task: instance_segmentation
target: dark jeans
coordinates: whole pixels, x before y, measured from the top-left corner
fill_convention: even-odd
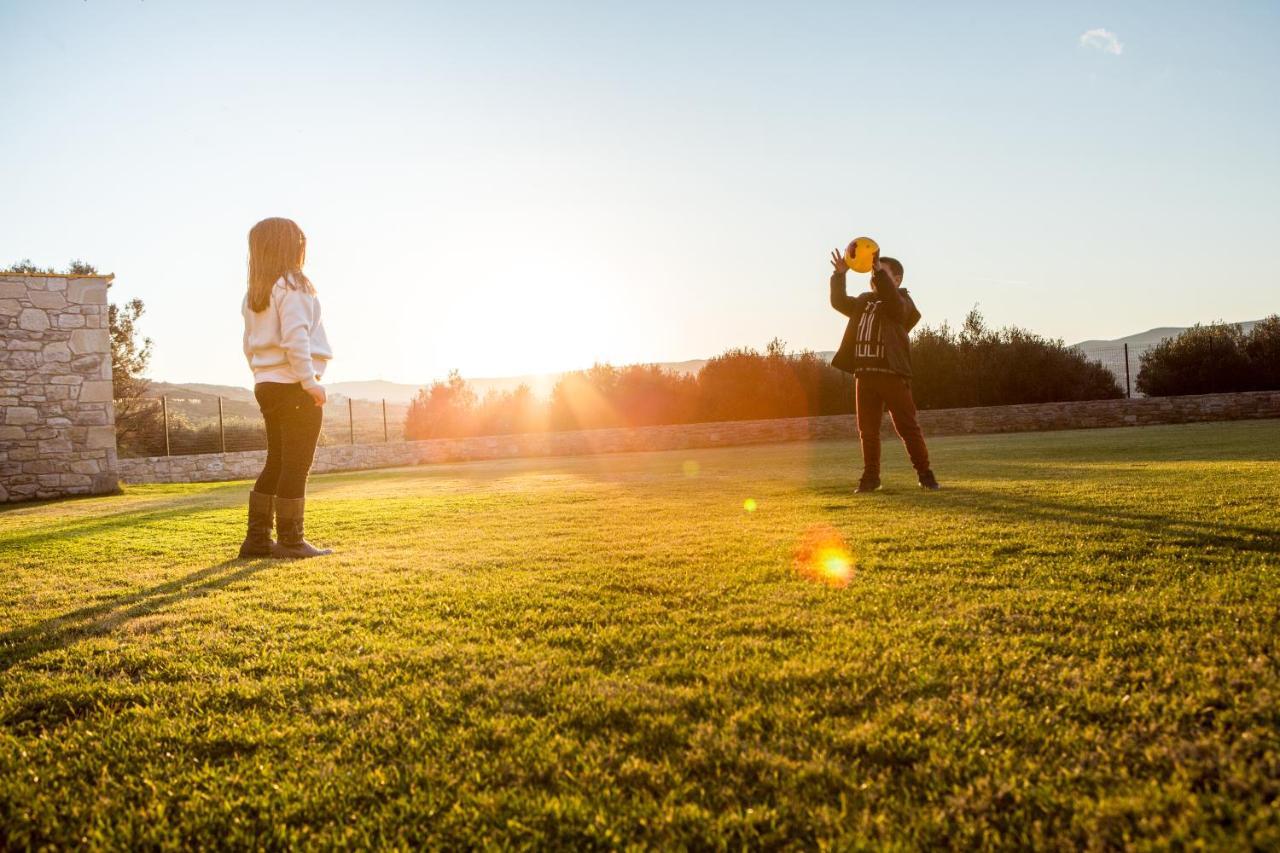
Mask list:
[[[267,437],[267,455],[264,467],[254,487],[257,492],[290,499],[303,497],[321,427],[323,410],[303,388],[299,382],[291,384],[264,382],[255,385],[255,395],[265,421]]]
[[[884,409],[888,408],[896,431],[904,444],[914,468],[919,474],[929,470],[930,464],[923,433],[918,421],[909,379],[894,373],[865,372],[857,374],[856,391],[857,419],[864,465],[864,476],[879,478],[881,452],[880,429]]]

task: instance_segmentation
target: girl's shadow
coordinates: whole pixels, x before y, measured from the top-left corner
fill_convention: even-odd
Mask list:
[[[107,634],[124,622],[153,613],[179,601],[222,588],[253,575],[271,565],[271,560],[246,561],[233,558],[161,584],[0,634],[0,674],[25,661],[51,650],[68,647],[85,638]]]

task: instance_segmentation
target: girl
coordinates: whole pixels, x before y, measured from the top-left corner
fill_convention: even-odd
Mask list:
[[[248,289],[242,305],[244,324],[243,348],[255,379],[255,395],[266,424],[267,455],[263,470],[249,496],[248,531],[239,553],[240,557],[302,558],[330,554],[332,550],[315,548],[304,539],[305,488],[321,426],[326,393],[319,381],[332,354],[321,319],[316,291],[303,272],[307,238],[293,220],[269,217],[256,224],[249,233]],[[272,541],[273,502],[279,542]]]

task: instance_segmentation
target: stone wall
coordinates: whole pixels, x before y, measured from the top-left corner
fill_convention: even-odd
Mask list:
[[[118,489],[107,294],[108,276],[0,275],[0,488],[0,503],[42,498],[110,492]]]
[[[369,469],[433,463],[505,458],[688,449],[809,440],[850,439],[857,437],[853,415],[821,417],[727,422],[625,429],[612,429],[322,447],[316,451],[315,472]],[[1250,393],[1026,405],[923,411],[920,419],[928,436],[1144,425],[1259,418],[1280,418],[1280,392]],[[255,478],[262,467],[265,450],[235,453],[120,459],[120,479],[132,483],[200,482]]]

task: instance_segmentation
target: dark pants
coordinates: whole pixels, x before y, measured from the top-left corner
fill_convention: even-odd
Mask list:
[[[321,427],[323,410],[303,388],[300,383],[289,384],[264,382],[255,385],[255,395],[265,421],[267,437],[267,455],[264,467],[254,487],[257,492],[290,499],[303,498]]]
[[[909,379],[894,373],[865,372],[857,374],[856,389],[857,418],[864,465],[864,476],[879,478],[881,449],[880,428],[884,409],[888,408],[896,431],[904,444],[914,468],[920,474],[930,469],[928,452],[912,395]]]

